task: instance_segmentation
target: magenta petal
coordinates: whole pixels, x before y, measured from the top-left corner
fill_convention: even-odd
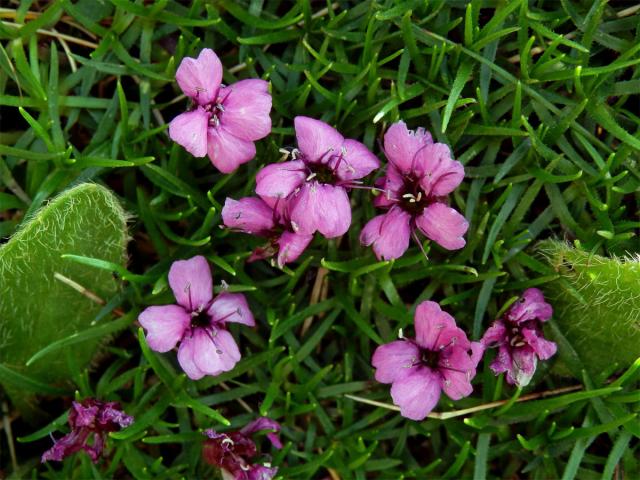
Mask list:
[[[222,100],[224,110],[220,116],[220,122],[223,127],[237,137],[246,140],[255,141],[265,137],[271,132],[271,119],[269,114],[272,106],[272,98],[268,91],[268,82],[258,79],[246,79],[221,89],[219,96]]]
[[[161,306],[152,306],[147,308],[139,315],[138,320],[142,326],[146,331],[146,341],[151,349],[158,352],[166,352],[174,348],[180,340],[190,323],[190,316],[180,305],[165,305]]]
[[[483,356],[485,352],[485,346],[480,342],[473,341],[475,342],[470,342],[471,346],[471,358],[474,368],[476,368]]]
[[[193,362],[198,369],[205,374],[214,376],[224,372],[232,370],[241,357],[237,344],[230,333],[223,329],[206,330],[203,328],[195,328],[192,340],[193,344]]]
[[[422,214],[416,218],[416,224],[421,231],[429,238],[448,250],[456,250],[464,247],[466,243],[463,235],[467,232],[469,225],[466,219],[454,209],[442,203],[433,203],[423,210]]]
[[[393,382],[391,389],[391,394],[394,404],[400,407],[402,416],[410,419],[419,421],[424,419],[436,406],[440,397],[441,387],[441,380],[439,374],[426,367],[412,368],[410,373]]]
[[[230,173],[237,169],[240,165],[248,162],[254,158],[256,154],[255,144],[251,141],[241,139],[237,137],[231,132],[221,125],[218,127],[212,127],[208,129],[208,142],[207,153],[212,164],[222,173]]]
[[[186,57],[182,60],[176,72],[176,80],[184,94],[192,98],[200,105],[205,105],[211,103],[216,99],[222,78],[222,65],[218,57],[212,49],[205,48],[200,53],[197,59]]]
[[[536,288],[528,288],[522,295],[508,310],[506,317],[513,322],[520,323],[529,320],[538,319],[544,322],[551,318],[553,311],[551,305],[546,302],[542,292]]]
[[[513,350],[511,354],[512,360],[511,368],[507,372],[507,379],[508,383],[523,387],[527,386],[530,382],[535,372],[537,365],[537,357],[533,349],[527,345]]]
[[[415,314],[415,321],[416,341],[422,347],[434,351],[439,349],[440,347],[448,344],[453,336],[460,337],[459,329],[456,326],[455,319],[449,314],[441,309],[438,303],[431,301],[424,301],[417,306]],[[466,341],[466,335],[462,332],[463,339],[457,337],[456,341],[459,345],[462,340]]]
[[[222,216],[225,227],[237,229],[249,234],[260,235],[267,235],[274,227],[274,212],[262,199],[255,197],[247,197],[237,200],[226,198],[222,211]]]
[[[189,334],[184,336],[180,344],[177,357],[181,367],[190,379],[197,380],[205,376],[205,372],[201,371],[196,365],[194,361],[194,350],[195,346],[192,334]]]
[[[169,125],[169,135],[171,139],[183,147],[195,157],[204,157],[207,152],[207,131],[209,116],[200,106],[194,110],[180,114],[171,121]]]
[[[421,177],[420,184],[427,194],[435,196],[443,196],[452,192],[462,181],[464,177],[464,168],[461,163],[452,159],[450,149],[446,144],[436,143],[427,146],[419,151],[416,156],[414,168],[416,173]]]
[[[322,121],[303,116],[298,116],[294,118],[294,124],[298,146],[306,161],[315,162],[321,160],[326,163],[331,155],[336,155],[340,154],[342,145],[344,141],[344,137],[334,128]]]
[[[314,235],[308,235],[289,232],[285,230],[277,241],[279,248],[277,259],[278,266],[281,268],[287,263],[294,261],[302,254],[312,240]]]
[[[365,145],[358,141],[350,139],[346,139],[341,148],[345,155],[332,157],[330,164],[332,168],[334,168],[339,179],[344,181],[361,179],[369,174],[380,166],[379,160]]]
[[[502,344],[499,348],[497,355],[490,365],[491,370],[497,375],[503,372],[505,372],[511,369],[512,361],[511,354],[509,348],[506,344]]]
[[[300,191],[292,198],[291,209],[291,224],[296,233],[305,234],[312,234],[317,230],[326,238],[335,238],[346,233],[351,223],[351,209],[348,195],[343,187],[324,184],[313,181],[304,184]]]
[[[453,400],[458,400],[471,394],[473,390],[471,383],[471,379],[475,376],[476,372],[475,368],[477,364],[471,357],[464,348],[450,348],[446,353],[441,355],[441,359],[439,363],[439,370],[444,379],[442,388],[449,398]]]
[[[497,320],[486,330],[481,340],[483,345],[488,348],[497,346],[503,343],[507,338],[507,330],[506,326],[503,321]]]
[[[377,207],[390,207],[397,203],[401,198],[405,185],[403,174],[396,168],[392,164],[388,164],[386,174],[375,182],[375,186],[383,190],[374,200],[374,205]]]
[[[523,336],[526,341],[534,351],[540,360],[545,360],[551,358],[556,353],[557,349],[556,343],[545,339],[542,335],[542,331],[526,328],[525,327],[522,331]]]
[[[398,340],[390,343],[381,345],[376,348],[372,358],[372,366],[376,368],[375,377],[378,382],[383,383],[391,383],[409,373],[415,363],[419,360],[420,354],[419,348],[412,341]]]
[[[201,311],[207,308],[212,298],[212,279],[210,267],[204,256],[196,256],[190,259],[177,261],[173,262],[168,275],[169,284],[173,292],[178,303],[182,306],[189,312]]]
[[[388,260],[400,258],[408,248],[411,234],[410,223],[411,215],[399,208],[392,208],[388,213],[374,217],[368,222],[363,229],[360,235],[360,242],[365,246],[373,245],[373,249],[378,259]]]
[[[239,293],[235,293],[223,292],[214,299],[208,311],[209,315],[214,322],[223,322],[238,323],[253,327],[255,324],[255,320],[244,295]]]
[[[391,163],[404,173],[410,173],[413,169],[414,158],[417,152],[424,147],[433,143],[430,133],[421,128],[414,131],[409,130],[404,122],[400,121],[391,125],[384,136],[384,148],[385,154]]]
[[[288,162],[270,164],[262,168],[258,173],[256,177],[256,192],[260,197],[277,198],[287,198],[294,190],[302,185],[307,175],[304,162],[297,160]]]

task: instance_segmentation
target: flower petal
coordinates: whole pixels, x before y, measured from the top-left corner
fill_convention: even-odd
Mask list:
[[[377,207],[390,207],[399,202],[402,195],[405,185],[403,174],[396,168],[392,164],[388,164],[387,170],[385,176],[380,178],[375,182],[375,186],[383,190],[374,200],[374,205]]]
[[[294,124],[298,147],[304,156],[305,161],[327,163],[332,155],[339,155],[345,138],[335,129],[326,123],[315,119],[303,116],[298,116],[294,118]]]
[[[458,400],[471,394],[473,390],[473,388],[470,382],[475,375],[477,362],[474,361],[469,354],[467,349],[454,347],[442,352],[438,367],[443,379],[443,391],[453,400]]]
[[[411,341],[399,340],[390,343],[381,345],[376,348],[372,358],[372,365],[376,369],[375,378],[378,382],[387,384],[391,383],[409,373],[420,356],[420,352],[418,346]]]
[[[216,329],[212,332],[201,328],[195,328],[193,336],[193,361],[197,368],[205,374],[214,376],[224,372],[232,370],[241,357],[237,344],[230,333],[223,329]]]
[[[200,106],[194,110],[180,114],[171,121],[169,125],[169,135],[171,139],[183,147],[195,157],[204,157],[207,152],[207,132],[209,116]]]
[[[238,323],[253,327],[255,324],[255,320],[244,295],[239,293],[222,292],[214,299],[208,311],[209,315],[214,322],[223,323]]]
[[[545,302],[543,293],[538,288],[528,288],[522,295],[508,310],[506,317],[513,322],[519,323],[535,319],[546,321],[551,318],[553,311],[551,305]]]
[[[177,357],[181,367],[190,379],[197,380],[205,376],[205,372],[201,371],[196,365],[194,361],[194,353],[195,343],[192,334],[189,334],[184,336],[180,344]]]
[[[204,256],[196,256],[190,259],[177,261],[173,262],[168,275],[169,284],[179,305],[183,306],[189,312],[201,311],[207,308],[212,298],[212,279],[210,267]]]
[[[420,184],[427,194],[434,196],[443,196],[452,192],[462,181],[464,177],[464,168],[461,163],[452,159],[450,150],[447,145],[440,143],[434,143],[423,148],[416,154],[415,163],[415,173],[421,178]]]
[[[537,365],[537,357],[533,349],[527,345],[513,350],[511,354],[512,358],[512,363],[511,367],[507,372],[507,379],[508,383],[523,387],[527,386],[530,382],[535,372]]]
[[[237,200],[226,198],[222,211],[223,224],[227,227],[237,229],[248,234],[259,235],[266,235],[275,227],[273,211],[262,199],[255,197],[247,197]]]
[[[464,247],[466,243],[463,236],[467,232],[469,225],[466,219],[456,210],[441,203],[437,202],[430,205],[424,209],[421,215],[416,218],[416,224],[421,231],[429,238],[434,241],[447,250],[456,250]]]
[[[254,141],[264,138],[271,132],[271,123],[270,112],[272,105],[272,99],[268,89],[268,82],[258,79],[242,80],[220,90],[219,97],[224,109],[220,116],[220,123],[227,130],[237,137],[245,140]]]
[[[415,157],[417,152],[424,147],[433,143],[431,134],[422,128],[415,130],[409,130],[404,122],[400,121],[391,125],[388,129],[384,136],[384,151],[387,159],[401,171],[405,173],[412,173]]]
[[[464,332],[457,328],[455,320],[451,315],[443,311],[437,302],[430,301],[424,301],[417,306],[415,314],[415,320],[416,342],[422,347],[429,350],[435,351],[449,343],[453,337],[460,337],[460,331],[465,339],[456,338],[455,343],[460,344],[460,340],[468,341]]]
[[[400,258],[408,248],[411,234],[410,221],[411,215],[399,208],[392,208],[388,213],[374,217],[368,222],[363,229],[360,235],[360,242],[365,246],[373,245],[373,249],[378,259],[388,260]]]
[[[495,347],[499,345],[504,343],[507,339],[507,330],[506,326],[502,320],[497,320],[486,330],[481,340],[482,344],[487,348],[491,347]]]
[[[208,130],[208,142],[207,153],[212,164],[222,173],[230,173],[237,169],[240,165],[248,162],[254,158],[256,154],[255,144],[251,141],[241,139],[237,137],[223,126],[211,127]]]
[[[348,195],[343,187],[325,184],[314,181],[305,183],[301,189],[291,200],[291,224],[296,233],[307,234],[312,234],[317,230],[326,238],[335,238],[346,233],[351,223],[351,209]]]
[[[440,397],[441,389],[441,380],[439,374],[425,367],[411,369],[410,373],[393,382],[391,389],[391,394],[394,404],[400,407],[402,416],[410,419],[419,421],[425,419],[437,404]]]
[[[204,48],[196,59],[187,56],[182,60],[176,72],[176,80],[184,94],[192,98],[200,105],[205,105],[211,103],[216,99],[222,78],[222,65],[218,57],[212,49]]]
[[[344,181],[361,179],[369,174],[380,166],[380,160],[362,143],[352,139],[346,139],[342,145],[341,150],[345,154],[332,157],[330,166],[335,169],[336,174],[339,179]]]
[[[256,176],[256,192],[259,196],[274,199],[288,197],[294,190],[302,185],[307,175],[305,166],[303,161],[297,160],[288,162],[274,163],[263,167]]]
[[[147,308],[139,315],[138,320],[142,326],[146,331],[146,340],[150,348],[157,352],[166,352],[174,348],[180,340],[190,323],[190,316],[180,305],[165,305],[161,306],[152,306]]]
[[[542,329],[535,329],[525,328],[521,330],[525,340],[532,348],[540,360],[545,360],[551,358],[556,353],[557,349],[556,343],[545,339],[541,330]]]
[[[284,231],[277,242],[279,247],[277,259],[278,266],[281,268],[287,263],[295,261],[304,251],[312,240],[314,235],[307,235]]]

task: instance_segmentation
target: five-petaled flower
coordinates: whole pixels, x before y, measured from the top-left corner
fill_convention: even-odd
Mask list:
[[[259,197],[247,197],[236,200],[227,197],[222,212],[222,217],[225,226],[246,233],[267,238],[269,242],[266,246],[257,248],[247,261],[253,261],[270,257],[277,254],[277,264],[281,268],[287,263],[294,261],[301,255],[313,238],[313,234],[304,234],[295,232],[288,217],[286,201],[277,198],[272,206]]]
[[[246,425],[241,430],[225,434],[209,429],[202,432],[209,438],[204,442],[203,451],[203,457],[207,463],[221,468],[223,479],[238,480],[271,480],[276,474],[278,469],[267,463],[251,463],[257,452],[256,444],[251,438],[254,433],[265,430],[269,431],[267,437],[273,446],[278,449],[283,448],[277,434],[280,430],[279,423],[266,417],[261,417]]]
[[[179,115],[169,123],[169,136],[196,157],[203,157],[208,154],[211,161],[221,172],[228,173],[254,158],[256,153],[254,142],[267,136],[271,130],[270,112],[273,101],[268,90],[268,82],[258,79],[245,79],[228,86],[222,86],[222,64],[213,50],[204,48],[196,59],[188,57],[183,59],[176,72],[176,79],[183,93],[193,101],[194,107],[189,111]]]
[[[441,143],[434,143],[430,134],[422,128],[412,131],[408,130],[403,121],[391,125],[384,137],[384,152],[389,161],[386,174],[375,184],[384,191],[375,199],[374,204],[379,207],[388,209],[387,213],[375,217],[366,224],[361,233],[360,240],[363,245],[372,245],[377,258],[386,260],[400,258],[408,248],[411,235],[420,244],[414,230],[419,230],[429,238],[448,250],[461,249],[465,244],[464,235],[468,228],[468,222],[460,213],[446,204],[445,197],[456,189],[464,177],[464,169],[461,163],[452,159],[449,147]]]
[[[473,388],[470,382],[476,374],[476,368],[484,350],[479,342],[470,342],[463,330],[457,327],[454,317],[441,310],[437,302],[426,301],[418,305],[415,314],[415,340],[404,338],[378,347],[374,353],[371,364],[376,368],[375,377],[377,381],[387,384],[392,383],[391,394],[394,404],[400,407],[402,416],[415,420],[423,420],[438,403],[442,390],[453,400],[458,400],[471,394]]]
[[[529,288],[522,295],[507,311],[500,319],[496,320],[493,324],[485,333],[481,341],[485,347],[499,347],[498,353],[490,367],[496,375],[506,371],[507,382],[522,387],[528,385],[535,372],[538,359],[543,360],[549,359],[556,353],[557,347],[555,343],[544,339],[541,323],[551,319],[553,311],[551,305],[545,302],[542,292],[535,288]]]
[[[333,238],[345,234],[351,223],[351,209],[347,189],[359,184],[358,180],[364,177],[379,167],[379,160],[367,148],[364,144],[352,139],[345,139],[336,129],[321,121],[299,115],[294,120],[298,148],[292,151],[292,161],[268,165],[259,171],[256,178],[256,193],[271,204],[278,198],[286,200],[292,227],[295,232],[305,235],[309,235],[317,231],[327,238]]]
[[[66,457],[81,450],[85,451],[95,464],[102,454],[106,437],[109,432],[117,431],[132,424],[134,420],[131,416],[125,414],[120,408],[119,402],[103,402],[92,398],[88,398],[80,402],[73,401],[67,420],[72,431],[55,442],[52,448],[46,451],[41,458],[41,462],[52,461],[61,461]]]
[[[226,323],[233,322],[253,327],[255,322],[244,295],[225,292],[213,297],[211,271],[207,260],[200,255],[187,260],[175,261],[169,271],[169,283],[178,305],[150,306],[139,315],[139,322],[146,330],[146,339],[151,349],[160,352],[166,352],[173,349],[179,341],[178,361],[185,373],[192,379],[197,380],[206,375],[214,376],[232,369],[242,356],[232,335],[226,330]]]

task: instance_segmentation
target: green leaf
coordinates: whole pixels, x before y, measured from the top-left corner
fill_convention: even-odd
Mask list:
[[[545,284],[544,289],[554,309],[554,319],[562,333],[585,362],[585,367],[594,372],[602,371],[614,362],[625,368],[636,360],[640,343],[640,263],[637,258],[607,258],[573,248],[562,242],[546,241],[539,247],[549,263],[560,276],[558,280]],[[575,297],[574,291],[579,292],[582,302]]]
[[[91,184],[84,184],[66,191],[34,215],[0,250],[0,289],[3,299],[0,305],[0,363],[43,384],[68,379],[75,373],[71,365],[76,364],[82,368],[90,361],[97,348],[100,338],[90,335],[71,349],[65,349],[65,354],[52,357],[46,362],[37,362],[27,368],[24,364],[37,353],[54,343],[85,332],[102,307],[66,282],[60,281],[60,277],[68,279],[104,299],[110,299],[118,290],[118,283],[109,272],[91,269],[79,264],[62,260],[60,255],[72,253],[97,256],[119,265],[124,265],[127,239],[126,216],[114,195],[102,186]],[[9,388],[16,405],[22,405],[29,399]]]
[[[470,77],[473,69],[474,63],[470,61],[466,61],[461,64],[458,70],[452,86],[451,91],[444,110],[441,131],[445,133],[451,117],[455,105],[461,93],[464,86]]]

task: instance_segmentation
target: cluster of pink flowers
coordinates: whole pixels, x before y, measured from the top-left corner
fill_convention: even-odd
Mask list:
[[[275,257],[279,267],[298,259],[317,233],[328,239],[345,235],[351,224],[350,189],[362,186],[362,179],[381,167],[378,159],[361,141],[347,139],[326,122],[299,115],[293,119],[298,147],[286,153],[289,160],[268,165],[258,171],[254,198],[226,199],[221,215],[226,228],[265,238],[268,242],[254,251],[248,261]],[[497,374],[505,372],[508,383],[526,387],[533,375],[538,361],[553,357],[557,346],[544,338],[541,325],[551,317],[552,309],[538,289],[530,288],[486,332],[480,342],[470,341],[453,317],[432,300],[419,303],[415,313],[415,338],[404,338],[378,346],[372,358],[376,381],[391,385],[391,397],[405,418],[421,421],[435,408],[443,391],[453,401],[470,395],[478,364],[486,349],[498,346],[498,354],[489,367]],[[453,159],[449,146],[435,142],[423,128],[412,131],[401,121],[390,126],[384,136],[383,150],[388,162],[384,175],[375,182],[375,206],[386,211],[367,222],[360,235],[361,244],[372,247],[377,259],[390,260],[402,257],[412,237],[422,249],[417,230],[447,250],[463,249],[469,224],[463,215],[449,205],[447,198],[464,180],[464,165]],[[177,361],[189,378],[196,380],[232,370],[241,357],[240,349],[226,326],[231,322],[254,328],[254,318],[244,295],[226,291],[214,296],[211,269],[204,256],[173,262],[167,278],[176,304],[148,306],[139,316],[150,349],[161,353],[177,349]],[[221,172],[228,173],[256,157],[255,142],[271,132],[271,98],[266,80],[246,79],[227,86],[222,85],[222,63],[211,49],[203,49],[197,59],[184,58],[176,73],[177,83],[192,103],[190,110],[174,118],[169,127],[169,136],[197,158],[207,156]],[[265,462],[255,464],[257,449],[251,435],[264,429],[274,448],[281,448],[278,423],[263,416],[238,431],[225,434],[206,429],[203,456],[208,463],[220,467],[224,477],[239,480],[270,480],[278,470]],[[41,457],[43,461],[60,459],[84,449],[95,463],[102,453],[106,433],[131,425],[134,419],[121,411],[117,403],[88,399],[81,403],[74,402],[69,417],[70,432]]]
[[[555,354],[556,344],[543,338],[541,322],[547,321],[552,315],[552,307],[545,302],[541,290],[530,288],[487,330],[480,342],[470,342],[463,330],[457,327],[455,319],[434,302],[426,301],[418,305],[415,314],[415,339],[404,338],[378,347],[372,357],[376,381],[392,385],[391,394],[394,403],[401,408],[401,415],[414,420],[422,420],[434,409],[443,390],[451,400],[458,400],[471,394],[473,390],[471,382],[476,373],[476,368],[486,348],[499,347],[498,357],[489,365],[496,375],[506,371],[508,383],[522,387],[527,385],[535,372],[538,359],[546,360]]]

